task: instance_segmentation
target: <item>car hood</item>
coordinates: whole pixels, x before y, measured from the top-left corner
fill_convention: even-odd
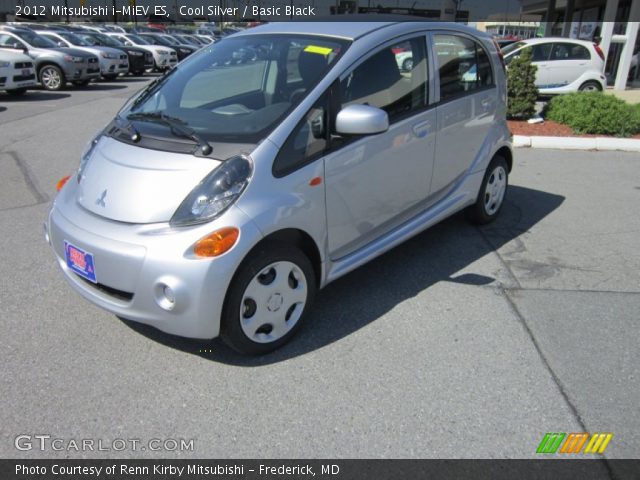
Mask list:
[[[61,47],[56,48],[49,49],[51,50],[74,56],[85,58],[95,57],[97,55],[79,48]]]
[[[20,51],[11,51],[3,49],[0,49],[0,61],[6,61],[21,62],[32,61],[32,58],[28,56]]]
[[[187,154],[181,154],[147,149],[121,142],[110,137],[102,136],[93,150],[91,157],[88,161],[77,189],[77,202],[84,208],[97,215],[116,221],[140,224],[166,222],[170,220],[176,210],[185,198],[207,174],[221,164],[219,160],[197,157]]]
[[[76,48],[83,50],[87,52],[92,53],[98,57],[102,52],[114,54],[118,56],[122,54],[122,51],[116,49],[111,47],[101,46],[77,46]]]
[[[149,51],[154,51],[156,52],[160,50],[171,51],[176,51],[172,47],[168,47],[159,45],[138,45],[138,47],[143,48]]]

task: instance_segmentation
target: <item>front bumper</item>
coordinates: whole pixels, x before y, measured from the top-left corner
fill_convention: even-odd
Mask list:
[[[7,90],[34,87],[37,83],[36,76],[33,67],[29,69],[23,69],[12,71],[8,70],[9,74],[5,76],[0,75],[0,89]]]
[[[81,63],[77,63],[67,62],[64,66],[65,75],[68,80],[73,81],[92,79],[99,78],[101,74],[100,65],[96,57],[95,60],[90,62],[86,60]]]
[[[68,283],[87,300],[121,317],[153,326],[165,332],[186,337],[208,339],[218,336],[222,308],[227,289],[233,275],[243,258],[261,237],[259,230],[240,209],[233,207],[213,222],[192,228],[173,229],[166,224],[131,225],[107,220],[90,213],[76,204],[74,197],[75,183],[72,179],[63,189],[54,203],[45,226],[45,235],[54,251],[56,259]],[[192,248],[197,240],[219,228],[232,225],[239,228],[241,233],[237,243],[229,252],[214,259],[199,259],[193,255]],[[64,241],[93,254],[97,285],[79,276],[68,267],[65,257]],[[170,302],[165,287],[169,287],[175,301]]]
[[[129,66],[128,57],[125,55],[122,56],[125,58],[111,59],[100,58],[100,69],[102,75],[110,75],[128,72]]]

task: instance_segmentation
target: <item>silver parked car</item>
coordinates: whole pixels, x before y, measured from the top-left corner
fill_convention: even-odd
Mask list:
[[[511,137],[506,122],[506,88],[504,68],[492,39],[466,26],[422,22],[274,23],[238,33],[195,54],[129,100],[111,123],[88,144],[78,170],[60,190],[45,225],[46,236],[68,283],[86,299],[124,318],[152,325],[168,333],[197,338],[221,337],[237,351],[260,355],[278,347],[293,337],[310,308],[317,290],[463,208],[474,221],[485,224],[497,217],[504,201],[512,162]],[[395,60],[397,51],[411,52],[412,68],[403,71]],[[472,80],[464,73],[476,69]]]

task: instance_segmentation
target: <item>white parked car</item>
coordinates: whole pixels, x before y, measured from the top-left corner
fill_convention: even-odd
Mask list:
[[[13,51],[4,49],[0,49],[0,90],[5,90],[8,94],[15,95],[21,95],[25,93],[27,89],[36,85],[36,78],[34,64],[32,59],[21,52]]]
[[[604,54],[597,44],[587,41],[564,38],[540,38],[521,41],[507,46],[502,50],[507,66],[527,48],[532,49],[532,56],[533,64],[537,66],[536,84],[541,94],[559,94],[580,91],[602,91],[606,85],[606,80],[604,74]]]

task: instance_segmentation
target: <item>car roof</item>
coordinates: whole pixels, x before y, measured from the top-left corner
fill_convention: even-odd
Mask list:
[[[543,37],[539,38],[535,38],[523,40],[519,42],[524,42],[528,44],[535,44],[555,42],[574,43],[584,45],[591,45],[593,42],[585,40],[576,39],[563,37]]]
[[[355,40],[376,31],[400,24],[414,25],[419,23],[431,29],[453,29],[482,37],[487,35],[473,28],[451,22],[440,22],[430,21],[423,18],[404,15],[381,15],[375,14],[361,15],[356,14],[313,18],[315,21],[289,22],[273,22],[237,32],[234,36],[261,34],[278,34],[282,33],[315,35],[335,37],[351,40]]]

